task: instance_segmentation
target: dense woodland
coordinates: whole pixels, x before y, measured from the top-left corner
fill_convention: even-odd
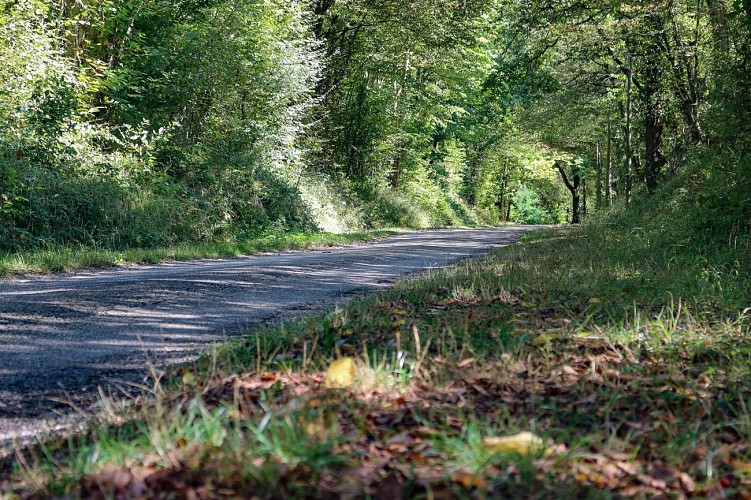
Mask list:
[[[69,246],[123,247],[248,238],[269,231],[348,230],[389,226],[422,227],[509,221],[525,223],[579,222],[583,217],[651,197],[696,206],[695,229],[723,227],[725,237],[747,232],[751,209],[748,154],[751,143],[751,0],[641,1],[380,0],[2,0],[0,18],[0,248],[7,250]]]

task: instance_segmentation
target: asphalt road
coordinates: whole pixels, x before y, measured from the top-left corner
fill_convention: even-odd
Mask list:
[[[529,227],[507,227],[498,229],[429,231],[397,235],[375,243],[320,250],[261,255],[225,260],[204,260],[148,266],[134,266],[101,271],[68,273],[54,276],[0,280],[0,442],[36,433],[52,411],[67,405],[51,400],[96,393],[97,387],[113,380],[143,378],[149,362],[160,364],[184,360],[216,341],[237,335],[256,323],[335,305],[352,296],[382,289],[406,274],[442,267],[516,241]]]

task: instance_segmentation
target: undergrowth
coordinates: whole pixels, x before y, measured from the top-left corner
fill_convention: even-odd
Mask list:
[[[98,268],[128,264],[158,263],[172,260],[185,261],[203,258],[226,258],[272,251],[309,249],[315,247],[339,245],[371,240],[394,234],[397,230],[372,230],[342,234],[320,233],[277,233],[273,232],[222,243],[211,243],[187,242],[166,247],[136,248],[121,250],[100,249],[83,247],[73,248],[65,247],[0,254],[0,277],[18,274],[58,272],[89,268]]]
[[[19,452],[4,487],[13,496],[195,497],[242,496],[250,492],[259,497],[540,497],[686,496],[741,497],[751,496],[751,247],[746,222],[717,223],[707,234],[685,233],[688,226],[702,227],[702,218],[692,215],[694,193],[684,194],[677,182],[678,205],[669,211],[653,200],[637,207],[639,214],[620,215],[582,228],[541,230],[484,259],[398,283],[392,290],[354,302],[332,313],[250,332],[246,338],[216,347],[204,359],[153,379],[142,397],[104,402],[105,411],[92,415],[90,430],[65,440],[51,440]],[[343,389],[327,384],[327,368],[335,358],[353,358],[357,370]],[[539,447],[515,451],[491,446],[498,438],[528,431],[541,439]],[[735,238],[717,237],[735,224]]]

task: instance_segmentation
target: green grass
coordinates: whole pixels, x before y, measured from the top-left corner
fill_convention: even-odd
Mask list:
[[[27,252],[0,254],[0,277],[16,274],[33,273],[48,273],[90,268],[101,268],[127,264],[156,263],[175,260],[185,261],[203,258],[225,258],[274,251],[308,249],[318,247],[346,244],[377,239],[394,234],[399,230],[376,230],[364,232],[343,234],[321,233],[281,233],[240,241],[220,243],[186,243],[169,247],[137,248],[118,250],[79,248],[60,248],[36,250]]]
[[[707,193],[726,193],[720,177],[706,189],[675,189],[674,199],[668,193],[582,227],[528,233],[521,242],[476,261],[399,282],[391,290],[353,302],[339,310],[280,325],[256,329],[243,338],[213,348],[203,359],[152,380],[143,395],[128,401],[107,400],[86,431],[65,440],[52,439],[20,451],[6,465],[0,490],[11,496],[199,497],[239,496],[251,490],[259,497],[458,497],[575,498],[723,496],[751,496],[751,234],[740,202],[730,218]],[[357,368],[347,388],[326,387],[327,366],[341,356],[353,358]],[[531,432],[543,442],[530,453],[492,444],[521,432]],[[697,183],[695,176],[686,175],[685,183]]]
[[[216,347],[200,362],[179,368],[154,386],[152,393],[120,407],[115,402],[93,420],[90,430],[66,441],[48,441],[18,454],[4,488],[13,494],[68,495],[231,495],[253,490],[260,497],[317,497],[331,495],[394,495],[397,490],[408,496],[605,497],[623,495],[751,494],[751,359],[748,261],[712,245],[668,246],[670,234],[637,237],[607,223],[583,228],[536,232],[482,260],[401,282],[387,292],[356,301],[339,311],[249,333],[249,337]],[[498,453],[484,443],[487,436],[505,436],[528,430],[546,439],[547,454]],[[324,387],[324,370],[338,356],[355,357],[359,366],[352,385],[343,390]]]

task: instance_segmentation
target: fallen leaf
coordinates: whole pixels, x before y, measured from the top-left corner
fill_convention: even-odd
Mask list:
[[[636,462],[628,462],[618,461],[614,463],[619,469],[628,474],[634,476],[638,474],[641,470],[640,464]]]
[[[690,476],[684,472],[682,472],[679,477],[681,485],[685,491],[689,493],[693,493],[696,489],[696,484],[694,480]]]
[[[561,336],[558,334],[542,334],[537,336],[533,339],[532,344],[537,345],[548,344],[555,340],[559,339]]]
[[[353,358],[343,357],[331,363],[326,372],[325,385],[328,388],[345,388],[351,386],[354,380],[356,372],[356,365]]]
[[[357,349],[356,347],[349,344],[344,344],[340,346],[341,351],[348,354],[352,354],[356,353]]]
[[[735,472],[743,476],[747,477],[751,477],[751,462],[739,460],[732,460],[731,464]]]
[[[527,455],[541,452],[547,455],[550,451],[540,437],[530,432],[522,432],[512,436],[499,437],[497,436],[488,436],[483,438],[483,441],[488,450],[492,452],[509,453],[517,453],[521,455]]]
[[[469,358],[462,360],[457,366],[458,368],[462,368],[472,364],[476,360],[473,358]]]
[[[197,380],[194,374],[190,372],[187,372],[183,375],[182,380],[183,384],[187,386],[191,386],[196,385],[197,381]]]
[[[570,375],[574,375],[578,376],[579,372],[574,368],[569,365],[565,365],[561,367],[562,372]]]
[[[95,476],[90,478],[86,487],[89,491],[96,491],[97,489],[106,495],[114,495],[115,493],[124,491],[131,483],[133,479],[133,475],[129,469],[115,466],[106,466]]]
[[[481,488],[485,486],[486,482],[484,478],[478,475],[471,474],[467,472],[460,471],[452,474],[451,476],[451,480],[461,485],[465,488]]]

